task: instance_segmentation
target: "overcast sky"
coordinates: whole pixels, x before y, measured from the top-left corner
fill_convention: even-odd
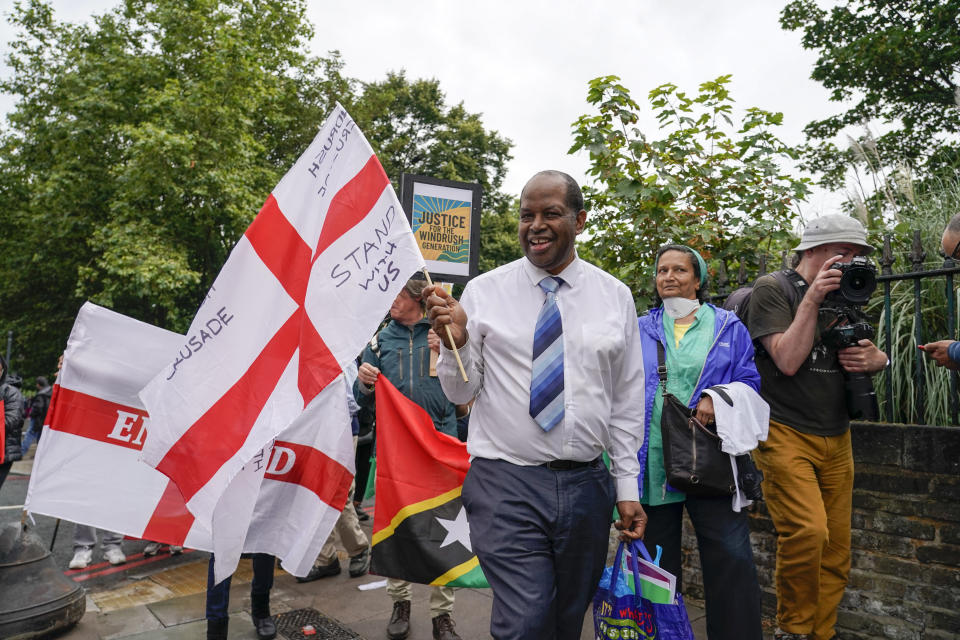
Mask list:
[[[590,109],[585,99],[588,80],[601,75],[619,75],[636,100],[644,105],[648,90],[669,81],[694,94],[698,83],[732,73],[731,93],[740,107],[755,106],[785,114],[779,136],[791,144],[803,141],[802,128],[807,122],[839,112],[842,105],[827,102],[827,91],[809,78],[815,56],[800,47],[800,33],[783,31],[777,22],[782,3],[769,0],[551,0],[486,0],[482,2],[366,0],[335,2],[308,0],[308,13],[317,33],[311,47],[318,56],[335,49],[343,54],[347,75],[366,81],[382,80],[387,71],[405,69],[409,78],[438,78],[449,103],[463,102],[468,111],[481,113],[485,126],[514,141],[513,156],[505,183],[506,192],[517,193],[532,173],[545,168],[561,169],[584,182],[588,157],[566,155],[572,143],[571,123]],[[114,0],[54,0],[57,19],[79,21],[117,5]],[[839,195],[818,193],[800,208],[805,218],[832,211],[840,202]],[[4,21],[0,34],[4,52],[13,32]],[[641,123],[650,136],[657,136],[653,117]],[[9,111],[13,102],[7,97],[0,99],[0,110]],[[0,0],[4,14],[13,6],[10,0]]]

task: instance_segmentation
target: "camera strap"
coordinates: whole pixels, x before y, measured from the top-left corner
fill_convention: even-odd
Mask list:
[[[792,305],[798,305],[803,298],[808,288],[808,284],[799,273],[793,269],[787,268],[774,274],[777,279],[781,283],[781,287],[784,291]]]

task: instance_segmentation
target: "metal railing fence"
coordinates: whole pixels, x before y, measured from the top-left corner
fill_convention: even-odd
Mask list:
[[[891,235],[885,235],[879,262],[878,287],[883,296],[882,312],[879,316],[883,328],[878,328],[879,345],[886,350],[890,357],[904,357],[903,350],[894,341],[893,329],[894,321],[891,294],[894,283],[901,281],[912,281],[913,297],[912,335],[915,346],[942,339],[958,339],[957,326],[957,293],[953,277],[960,272],[960,263],[947,256],[938,268],[924,268],[927,254],[922,245],[920,231],[914,231],[911,249],[906,257],[909,264],[907,272],[895,273],[892,268],[897,260],[893,253]],[[882,377],[882,404],[881,417],[887,422],[909,422],[913,424],[927,424],[924,412],[927,396],[927,367],[933,366],[919,349],[913,347],[909,352],[912,359],[913,388],[916,397],[911,411],[898,410],[900,403],[895,400],[894,377],[889,369]],[[777,256],[759,255],[759,268],[755,276],[748,273],[746,260],[741,263],[735,278],[730,278],[723,264],[715,278],[716,284],[711,300],[720,306],[731,292],[752,282],[754,278],[767,273],[769,263],[777,260]],[[936,286],[924,287],[925,282],[942,278],[944,291],[947,335],[936,335],[934,330],[924,329],[931,322],[925,322],[923,311],[924,292]],[[950,371],[949,376],[949,391],[946,399],[950,425],[959,425],[960,403],[958,396],[958,371]],[[789,254],[785,252],[779,256],[780,269],[788,266]],[[930,309],[928,313],[936,313],[938,309]]]

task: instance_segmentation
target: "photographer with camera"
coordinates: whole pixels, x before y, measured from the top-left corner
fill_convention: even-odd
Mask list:
[[[873,251],[860,222],[844,215],[827,215],[809,222],[795,251],[795,295],[790,295],[772,274],[757,280],[749,302],[747,322],[752,337],[761,347],[755,360],[761,377],[761,395],[771,406],[770,436],[755,452],[756,461],[764,474],[763,491],[772,520],[778,533],[776,583],[778,600],[776,640],[831,640],[850,567],[850,536],[854,469],[849,427],[850,414],[868,417],[876,405],[868,374],[882,370],[889,360],[871,341],[872,329],[859,309],[876,286],[875,267],[863,257]]]

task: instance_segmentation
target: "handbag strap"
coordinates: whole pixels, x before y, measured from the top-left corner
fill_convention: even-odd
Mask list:
[[[657,356],[658,364],[657,371],[659,379],[663,387],[664,393],[666,393],[667,377],[667,370],[665,362],[665,352],[663,344],[659,340],[656,342],[657,348]]]
[[[657,339],[657,358],[658,364],[657,371],[660,382],[661,383],[664,396],[668,395],[667,388],[667,369],[665,361],[665,350],[662,342]],[[701,374],[706,365],[706,361],[705,359]]]

